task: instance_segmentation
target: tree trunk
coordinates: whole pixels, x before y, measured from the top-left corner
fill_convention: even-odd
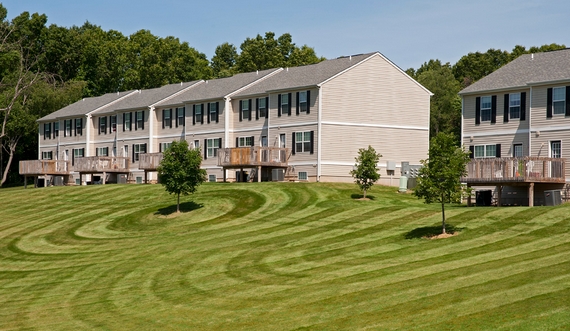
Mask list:
[[[180,213],[180,207],[179,209],[180,203],[180,193],[178,193],[177,196],[177,211],[175,212]]]
[[[442,211],[442,234],[446,234],[445,214],[444,204],[445,205],[444,193],[442,193],[442,199],[441,203]]]
[[[366,199],[366,189],[364,189],[363,192],[363,198]]]
[[[8,143],[8,148],[6,149],[9,155],[9,158],[7,162],[6,167],[3,172],[2,177],[0,181],[0,186],[1,186],[6,182],[7,178],[7,173],[8,173],[11,166],[11,161],[12,163],[13,158],[19,138],[15,139],[11,139]]]

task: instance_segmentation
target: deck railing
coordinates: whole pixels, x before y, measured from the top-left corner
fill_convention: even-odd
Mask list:
[[[287,167],[288,162],[289,148],[268,147],[252,146],[254,147],[220,148],[218,151],[218,165],[224,167],[259,166]]]
[[[510,157],[506,158],[488,158],[474,159],[467,164],[467,175],[461,180],[467,183],[504,182],[565,182],[565,159],[559,158],[531,157]]]
[[[163,153],[147,153],[143,154],[139,154],[139,169],[144,170],[156,170],[158,167],[160,163],[163,158]]]
[[[130,158],[128,157],[113,157],[96,156],[92,157],[85,157],[75,158],[73,167],[74,171],[79,172],[91,173],[110,172],[118,172],[122,173],[129,172]]]
[[[62,160],[24,160],[19,162],[19,175],[68,175],[70,171],[70,162]]]

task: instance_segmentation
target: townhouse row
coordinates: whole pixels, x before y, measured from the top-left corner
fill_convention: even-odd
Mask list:
[[[282,167],[287,178],[304,181],[352,181],[350,174],[359,149],[370,145],[383,155],[379,165],[382,183],[396,185],[400,176],[401,163],[417,164],[427,157],[429,138],[429,107],[431,93],[381,54],[375,52],[323,61],[317,64],[291,68],[280,68],[240,74],[227,78],[194,81],[168,85],[160,88],[113,93],[81,100],[40,119],[38,159],[70,161],[69,182],[91,181],[93,172],[81,178],[76,164],[88,158],[120,158],[129,165],[121,164],[130,182],[142,182],[144,173],[139,161],[143,155],[162,152],[174,141],[185,140],[194,148],[199,148],[203,154],[202,166],[207,172],[209,181],[234,180],[254,172],[262,180],[272,180],[272,169]],[[256,151],[258,146],[262,150],[280,149],[280,163],[276,166],[223,163],[236,151]],[[115,181],[113,173],[105,173],[104,181]],[[149,173],[149,180],[156,180],[156,173]],[[49,180],[51,174],[43,174]]]

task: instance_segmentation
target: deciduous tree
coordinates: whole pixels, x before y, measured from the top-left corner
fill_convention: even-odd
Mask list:
[[[353,170],[350,171],[350,173],[354,178],[356,183],[363,192],[363,197],[366,198],[366,193],[374,184],[380,177],[377,166],[379,159],[382,155],[376,152],[372,146],[368,146],[368,149],[361,148],[358,152],[358,156],[354,158],[356,162]]]

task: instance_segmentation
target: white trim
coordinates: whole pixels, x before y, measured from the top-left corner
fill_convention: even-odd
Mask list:
[[[318,93],[318,97],[317,132],[317,182],[320,182],[320,178],[322,173],[322,90],[323,90],[322,86],[318,86],[317,93]],[[310,103],[310,100],[307,101]]]
[[[461,119],[460,126],[461,124],[460,139],[460,143],[463,147],[464,143],[464,131],[465,127],[464,122],[464,114],[465,110],[464,105],[464,98],[465,97],[461,96]],[[431,113],[431,108],[430,111]],[[429,147],[428,148],[429,150]]]
[[[221,134],[225,133],[225,130],[217,130],[213,131],[213,130],[211,131],[197,131],[199,132],[194,131],[187,134],[187,136],[197,135],[210,134]],[[156,136],[159,137],[161,136]],[[179,134],[178,136],[180,136]],[[169,137],[168,135],[167,137]],[[220,138],[219,136],[218,138]]]
[[[85,151],[84,156],[85,157],[91,156],[91,148],[90,143],[91,125],[92,117],[90,113],[88,113],[85,117],[86,121],[85,121],[86,141]]]
[[[531,85],[529,93],[529,104],[528,106],[529,110],[527,114],[526,115],[528,118],[528,128],[529,126],[528,133],[528,156],[531,156],[532,148],[532,133],[531,135],[532,127],[532,102],[533,92],[533,88]]]
[[[322,164],[325,165],[344,166],[348,166],[352,167],[356,164],[353,162],[349,162],[329,161],[322,161]],[[384,162],[379,162],[377,163],[377,167],[387,167],[387,161]],[[396,168],[401,168],[401,162],[400,164],[396,164]]]
[[[528,133],[530,131],[527,129],[514,129],[512,130],[506,130],[500,131],[486,132],[474,133],[470,133],[466,134],[469,136],[478,137],[490,137],[502,135],[512,135]]]
[[[57,147],[58,145],[57,143],[54,145],[49,144],[51,145],[42,145],[41,149],[42,148],[46,148]]]
[[[269,128],[277,128],[282,127],[280,128],[288,127],[307,126],[313,125],[317,125],[319,123],[317,122],[304,122],[302,123],[297,123],[281,124],[277,125],[269,126]]]
[[[224,127],[224,147],[227,148],[229,147],[229,135],[230,131],[229,127],[230,123],[230,114],[229,110],[231,102],[231,98],[230,97],[226,97],[222,100],[224,100],[224,122],[225,120]],[[219,117],[219,112],[218,115]]]
[[[220,169],[220,170],[224,168],[217,166],[202,166],[201,169]]]
[[[229,130],[229,132],[236,133],[244,132],[257,131],[261,131],[266,130],[269,128],[266,126],[264,126],[260,128],[253,128],[235,129]]]
[[[513,86],[500,88],[485,90],[481,90],[469,92],[460,92],[458,93],[460,96],[479,95],[477,94],[483,95],[488,94],[492,94],[505,91],[516,90],[525,90],[529,88],[529,86],[527,85],[523,85],[519,86]]]
[[[102,143],[114,143],[115,141],[115,139],[111,139],[113,140],[101,140],[93,141],[92,144],[94,145]],[[144,138],[142,139],[146,139],[148,138]]]
[[[531,130],[532,133],[536,133],[538,131],[542,132],[545,131],[566,131],[570,130],[570,125],[565,125],[567,126],[550,126],[540,127],[536,127]]]
[[[412,126],[390,125],[377,124],[359,123],[336,122],[325,121],[321,123],[327,125],[345,126],[368,127],[386,128],[395,129],[420,130],[423,131],[429,131],[429,127]]]
[[[148,107],[149,112],[148,119],[148,125],[149,129],[148,131],[149,147],[147,151],[147,153],[153,153],[154,151],[154,135],[153,137],[154,131],[154,127],[155,107],[152,105]],[[143,122],[144,120],[144,113],[143,115]]]

